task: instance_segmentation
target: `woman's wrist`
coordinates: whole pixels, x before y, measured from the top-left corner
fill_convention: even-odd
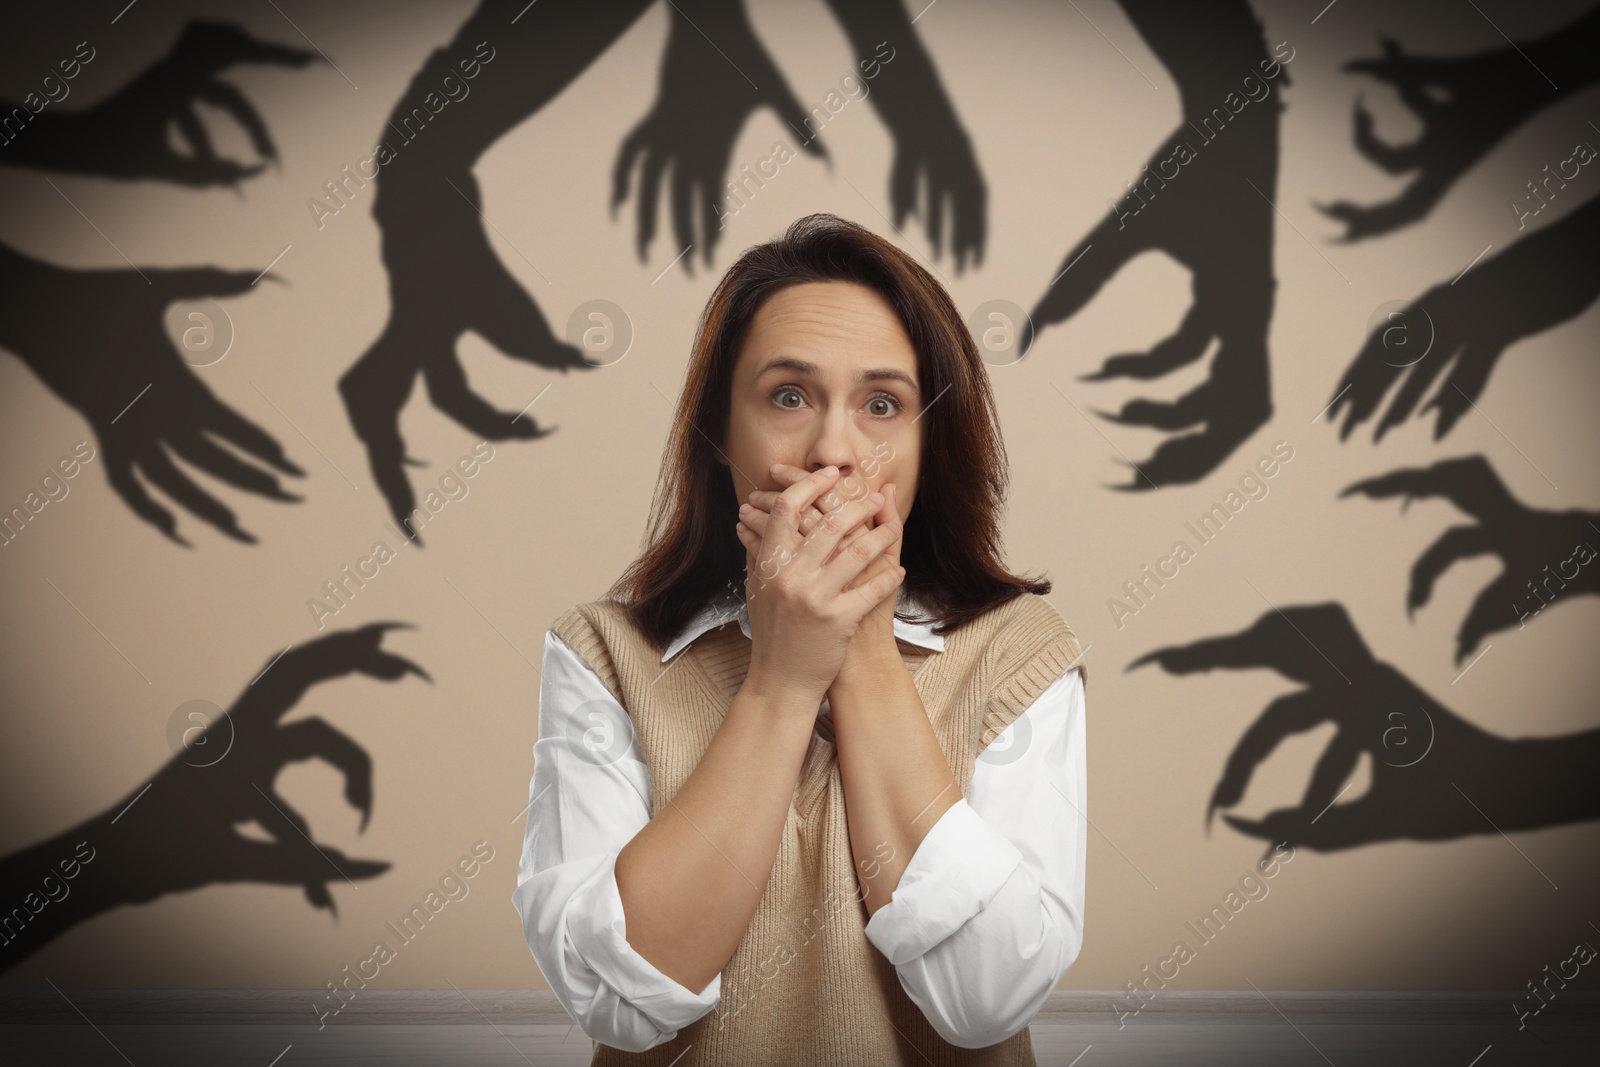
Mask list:
[[[827,691],[826,684],[819,686],[814,682],[785,676],[752,663],[739,691],[776,714],[814,717]]]
[[[905,673],[905,666],[891,629],[886,636],[860,633],[853,639],[839,671],[828,692],[846,694],[859,690],[880,688],[893,673]]]

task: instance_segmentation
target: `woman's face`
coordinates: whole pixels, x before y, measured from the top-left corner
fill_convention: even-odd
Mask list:
[[[787,489],[771,472],[772,464],[781,463],[809,472],[833,465],[840,469],[839,491],[853,499],[893,482],[900,521],[908,519],[916,491],[921,451],[922,405],[915,350],[898,316],[878,292],[852,282],[831,281],[791,284],[769,297],[757,312],[734,366],[729,427],[723,447],[739,503],[747,502],[751,491]],[[858,493],[846,481],[853,477],[867,488]]]

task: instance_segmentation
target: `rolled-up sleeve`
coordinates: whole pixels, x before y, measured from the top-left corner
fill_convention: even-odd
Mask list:
[[[680,1029],[709,1012],[720,1000],[720,974],[697,994],[660,971],[628,944],[623,906],[614,873],[617,854],[651,819],[649,776],[632,731],[631,720],[594,673],[568,645],[553,633],[547,633],[540,693],[540,736],[534,747],[535,762],[523,848],[513,900],[533,956],[557,998],[587,1036],[625,1051],[638,1052],[673,1039]]]
[[[1086,853],[1086,771],[1084,697],[1080,672],[1071,668],[1060,677],[977,758],[967,797],[948,808],[918,845],[887,904],[874,913],[866,927],[866,937],[894,965],[903,988],[945,1040],[962,1048],[984,1048],[1017,1033],[1033,1018],[1082,949]]]

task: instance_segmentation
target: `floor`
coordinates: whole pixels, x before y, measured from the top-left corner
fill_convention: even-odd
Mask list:
[[[0,990],[0,1064],[195,1067],[224,1064],[263,1067],[462,1065],[489,1067],[587,1065],[593,1048],[546,991],[366,991],[345,1013],[317,1027],[309,991],[139,991]],[[1322,1067],[1326,1065],[1480,1067],[1600,1063],[1600,995],[1571,994],[1518,1029],[1509,994],[1243,992],[1163,995],[1119,1028],[1110,993],[1058,992],[1031,1026],[1040,1067],[1139,1065]]]

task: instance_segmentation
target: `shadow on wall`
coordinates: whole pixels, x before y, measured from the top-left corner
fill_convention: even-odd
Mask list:
[[[432,682],[420,667],[379,647],[385,631],[406,624],[378,623],[308,641],[268,661],[225,714],[207,722],[175,714],[168,736],[176,754],[153,778],[108,809],[50,838],[0,860],[0,972],[16,966],[70,928],[123,904],[143,904],[163,896],[214,884],[245,882],[302,886],[311,905],[338,914],[328,883],[377,877],[391,866],[387,862],[352,858],[312,841],[309,824],[272,785],[285,765],[315,758],[326,761],[344,775],[346,799],[361,811],[363,832],[373,811],[372,766],[367,751],[322,718],[306,718],[287,725],[281,723],[313,685],[357,673],[394,682],[410,672]],[[242,833],[237,828],[252,823],[271,840]]]
[[[104,456],[108,482],[129,509],[181,545],[174,515],[149,495],[134,470],[184,508],[237,541],[256,543],[231,511],[171,461],[168,451],[239,489],[286,502],[301,499],[284,491],[272,473],[241,460],[206,435],[230,443],[283,474],[304,475],[273,437],[217,398],[171,344],[163,319],[174,301],[245,294],[265,272],[207,268],[74,270],[53,266],[0,244],[0,284],[8,293],[8,311],[0,323],[0,345],[20,357],[51,390],[88,420]],[[0,163],[121,180],[153,179],[198,188],[236,185],[278,158],[275,146],[259,114],[240,91],[215,76],[241,62],[304,68],[314,54],[256,40],[234,26],[193,21],[169,53],[109,99],[86,110],[63,112],[31,92],[21,104],[0,101],[5,142],[0,148]],[[263,163],[247,167],[217,156],[195,110],[200,102],[223,108],[247,131]],[[58,90],[45,89],[51,98],[67,99],[82,65],[63,62]],[[170,122],[189,146],[190,155],[175,152],[166,134]],[[76,56],[90,63],[96,50],[84,41]]]
[[[650,2],[568,6],[485,0],[413,76],[378,133],[377,169],[330,182],[322,213],[342,210],[370,181],[392,309],[380,336],[338,379],[340,394],[392,516],[404,524],[416,506],[398,416],[420,374],[436,407],[485,440],[533,439],[551,432],[473,392],[454,350],[463,333],[478,333],[510,358],[561,371],[596,367],[575,338],[561,339],[490,247],[473,165],[490,146],[557,97],[638,20]],[[1134,400],[1112,419],[1171,432],[1127,489],[1198,482],[1271,417],[1267,340],[1276,283],[1271,256],[1283,87],[1296,51],[1289,40],[1268,47],[1261,24],[1242,0],[1195,11],[1150,0],[1120,0],[1127,17],[1179,86],[1184,116],[1100,224],[1069,250],[1032,314],[1041,323],[1066,322],[1135,255],[1160,249],[1192,271],[1193,301],[1177,331],[1145,352],[1112,356],[1087,380],[1162,378],[1217,347],[1207,382],[1171,403]],[[190,513],[237,540],[255,543],[234,514],[171,461],[169,451],[237,489],[291,502],[275,474],[304,476],[272,436],[214,396],[162,328],[173,301],[241,295],[272,274],[207,268],[71,271],[0,246],[0,278],[13,298],[0,341],[92,425],[113,488],[134,513],[182,545],[174,514],[148,494],[135,472]],[[1467,788],[1494,795],[1484,752],[1553,753],[1583,751],[1593,734],[1559,743],[1505,742],[1477,732],[1370,655],[1337,604],[1264,619],[1244,635],[1146,655],[1175,671],[1253,663],[1285,670],[1313,687],[1270,708],[1230,761],[1212,807],[1236,801],[1251,768],[1283,734],[1331,719],[1342,726],[1300,809],[1236,827],[1266,837],[1337,848],[1386,837],[1441,837],[1483,830],[1454,805]],[[0,103],[0,163],[117,180],[157,180],[192,187],[238,186],[278,157],[260,113],[218,73],[242,63],[304,69],[315,53],[257,40],[231,24],[192,22],[165,56],[100,105],[63,112],[71,81],[95,55],[87,41],[21,104]],[[638,167],[637,245],[641,261],[656,233],[657,197],[665,181],[683,269],[712,261],[733,144],[752,113],[771,107],[815,157],[828,159],[820,131],[837,109],[830,102],[806,111],[757,36],[741,0],[686,0],[673,4],[656,102],[622,139],[612,170],[613,217]],[[1347,407],[1343,437],[1400,387],[1374,436],[1407,419],[1433,384],[1441,437],[1471,405],[1505,347],[1578,315],[1600,294],[1600,197],[1450,282],[1435,285],[1405,309],[1406,362],[1394,362],[1393,325],[1375,328],[1329,408]],[[1383,55],[1345,65],[1395,87],[1424,127],[1412,145],[1378,142],[1369,115],[1356,104],[1353,142],[1361,155],[1390,173],[1416,176],[1395,201],[1366,207],[1340,202],[1324,208],[1355,240],[1388,234],[1425,218],[1450,187],[1506,135],[1551,103],[1595,81],[1600,6],[1551,35],[1469,57],[1419,59],[1384,40]],[[896,143],[888,188],[895,229],[918,212],[938,258],[947,234],[956,269],[983,261],[987,189],[967,133],[901,2],[827,0],[872,86],[865,92]],[[1494,552],[1508,567],[1481,595],[1458,634],[1457,661],[1511,621],[1494,605],[1514,598],[1520,627],[1559,591],[1596,592],[1587,527],[1600,534],[1592,512],[1539,513],[1516,503],[1481,456],[1369,479],[1347,489],[1373,497],[1445,496],[1478,522],[1448,531],[1414,566],[1408,607],[1426,604],[1435,578],[1456,559]],[[1316,812],[1358,752],[1395,737],[1391,714],[1427,721],[1428,758],[1403,769],[1391,763],[1356,810]],[[319,639],[273,669],[291,679],[300,660],[398,663],[360,645],[377,641],[372,629]],[[222,108],[246,131],[260,162],[219,158],[195,113],[198,102]],[[1585,804],[1561,791],[1539,790],[1512,824],[1531,827],[1594,817]],[[312,728],[298,735],[306,753],[321,743],[349,768],[364,768],[364,754],[338,735]],[[1326,661],[1305,658],[1305,637],[1345,651]],[[1401,821],[1376,818],[1400,794]],[[217,442],[233,444],[261,465],[250,465]],[[189,151],[168,144],[170,123]],[[1522,64],[1555,79],[1547,89]],[[314,905],[332,901],[306,882]]]
[[[1490,734],[1465,721],[1369,651],[1341,604],[1333,603],[1269,611],[1242,633],[1156,650],[1134,660],[1129,669],[1152,661],[1175,675],[1220,669],[1271,668],[1305,687],[1270,703],[1232,751],[1206,811],[1207,826],[1216,809],[1240,802],[1254,770],[1284,738],[1331,722],[1338,730],[1316,766],[1299,807],[1270,812],[1258,821],[1223,815],[1237,831],[1265,839],[1329,852],[1392,839],[1434,841],[1504,831],[1528,830],[1600,818],[1600,793],[1592,788],[1592,769],[1600,751],[1600,728],[1563,737],[1507,739]],[[1335,804],[1363,752],[1371,754],[1371,788],[1353,801]]]
[[[488,244],[473,165],[486,149],[557,96],[629,27],[650,2],[566,6],[485,0],[448,43],[431,54],[398,100],[380,136],[372,203],[393,303],[382,335],[337,382],[353,428],[367,447],[373,475],[396,519],[405,524],[415,505],[398,417],[420,372],[434,405],[488,441],[544,436],[532,419],[497,410],[470,389],[454,351],[461,334],[475,331],[510,357],[548,368],[592,368],[579,346],[555,338],[538,306],[504,268]],[[271,786],[284,763],[322,757],[345,774],[347,799],[371,817],[371,763],[362,747],[319,718],[278,725],[313,683],[355,672],[392,680],[422,669],[378,648],[388,622],[316,638],[274,658],[227,713],[179,734],[173,760],[111,810],[1,860],[0,971],[15,966],[73,925],[115,907],[219,882],[300,884],[313,907],[335,910],[328,882],[377,877],[388,863],[351,859],[311,841],[308,824]],[[206,363],[173,346],[164,326],[173,303],[246,294],[271,273],[208,268],[64,269],[0,244],[0,281],[10,294],[0,342],[91,424],[113,490],[138,517],[185,547],[174,513],[151,496],[135,472],[185,510],[241,543],[257,543],[229,509],[174,463],[168,452],[236,488],[279,501],[298,501],[271,472],[304,476],[274,437],[217,398],[193,371]],[[278,159],[276,147],[258,110],[218,73],[244,62],[304,69],[315,53],[257,40],[234,25],[190,22],[170,52],[101,104],[74,112],[55,107],[96,52],[89,41],[21,103],[0,102],[0,164],[118,180],[157,180],[199,189],[236,186]],[[658,101],[623,143],[616,162],[613,210],[625,197],[634,159],[642,158],[638,228],[641,258],[652,235],[661,171],[671,163],[674,222],[680,238],[693,239],[689,206],[697,191],[708,208],[746,118],[765,105],[814,131],[827,117],[804,113],[756,38],[740,2],[683,0],[675,5]],[[970,142],[898,0],[831,5],[859,52],[891,40],[900,64],[872,97],[898,145],[890,192],[897,226],[916,206],[919,177],[928,189],[922,212],[938,255],[944,209],[953,212],[952,255],[982,258],[985,192]],[[245,130],[262,161],[246,165],[218,156],[195,110],[200,102],[223,109]],[[337,188],[352,195],[366,183],[346,169]],[[241,835],[234,827],[254,821],[273,841]],[[709,264],[717,233],[706,226],[701,257]],[[217,443],[230,443],[262,464],[249,464]],[[177,130],[186,153],[168,143],[168,124]],[[826,156],[814,136],[805,151]],[[722,44],[719,58],[701,30]]]
[[[1275,283],[1271,260],[1281,104],[1272,97],[1273,82],[1286,87],[1295,49],[1287,39],[1268,50],[1259,24],[1243,1],[1185,9],[1151,0],[1120,0],[1123,11],[1177,83],[1184,115],[1178,127],[1157,146],[1106,219],[1069,250],[1031,313],[1033,328],[1066,321],[1082,309],[1125,264],[1145,251],[1161,250],[1192,272],[1193,303],[1176,332],[1146,352],[1115,355],[1083,380],[1159,379],[1203,358],[1216,341],[1208,380],[1171,402],[1131,400],[1111,420],[1176,434],[1138,465],[1128,490],[1192,483],[1209,474],[1271,416],[1267,340]],[[1546,107],[1600,78],[1591,56],[1600,44],[1600,6],[1546,37],[1467,57],[1435,59],[1405,55],[1394,41],[1384,40],[1384,58],[1351,60],[1344,68],[1390,84],[1422,121],[1423,132],[1412,144],[1390,145],[1376,139],[1369,113],[1355,104],[1354,141],[1358,153],[1391,174],[1416,174],[1396,200],[1367,207],[1340,201],[1321,210],[1347,224],[1347,241],[1387,234],[1425,218],[1450,187],[1507,135]],[[1408,333],[1426,331],[1426,344],[1412,337],[1403,363],[1393,362],[1394,329],[1380,326],[1348,370],[1330,410],[1349,406],[1344,435],[1373,412],[1402,369],[1414,366],[1376,433],[1409,417],[1424,392],[1454,360],[1454,378],[1435,395],[1441,437],[1479,396],[1496,359],[1507,345],[1579,315],[1600,293],[1600,263],[1589,253],[1600,227],[1594,202],[1483,264],[1462,286],[1441,282],[1419,297],[1401,316]],[[1438,354],[1424,367],[1413,353],[1431,346]],[[1593,158],[1594,150],[1582,145],[1574,155],[1579,166]]]
[[[601,5],[529,5],[508,0],[484,0],[446,45],[430,54],[379,131],[372,203],[392,300],[384,331],[338,382],[352,427],[367,448],[371,470],[395,520],[403,523],[416,507],[398,417],[420,373],[435,407],[486,440],[533,439],[546,434],[530,416],[498,410],[470,388],[454,347],[463,333],[476,332],[509,357],[552,369],[593,368],[573,338],[558,340],[538,306],[507,271],[488,243],[473,165],[487,148],[558,96],[650,6],[650,0]],[[175,518],[134,478],[135,469],[185,509],[239,541],[255,543],[233,513],[171,462],[161,446],[241,490],[292,502],[271,473],[243,462],[205,436],[226,440],[282,474],[303,475],[274,438],[211,395],[161,331],[163,316],[173,301],[244,294],[267,274],[260,271],[72,271],[0,248],[0,280],[27,297],[0,330],[0,341],[94,426],[114,490],[136,514],[182,545]],[[194,21],[169,54],[101,105],[72,113],[46,107],[71,93],[56,75],[19,105],[1,101],[0,163],[118,179],[156,179],[200,188],[236,185],[278,158],[267,127],[248,99],[216,74],[240,62],[305,67],[314,53],[256,40],[233,25]],[[641,159],[638,241],[641,259],[655,229],[656,201],[664,168],[671,165],[673,218],[680,242],[700,241],[708,265],[718,234],[710,226],[735,139],[752,112],[770,105],[793,127],[813,130],[802,147],[824,157],[815,133],[831,105],[806,114],[758,40],[739,0],[687,0],[675,5],[657,102],[623,142],[614,169],[613,211],[624,198],[635,158]],[[916,206],[919,177],[929,189],[922,212],[938,256],[945,205],[953,213],[952,255],[982,257],[986,195],[972,146],[898,0],[831,4],[857,51],[869,56],[885,42],[902,58],[871,98],[897,141],[890,185],[896,227]],[[247,166],[218,156],[194,109],[202,101],[227,111],[246,131],[263,162]],[[338,212],[367,182],[346,167],[313,216]],[[116,309],[74,333],[57,328],[89,306]],[[60,68],[69,82],[95,54],[86,41]],[[180,154],[166,140],[170,122],[190,149]],[[704,232],[694,235],[691,212],[698,197]],[[493,64],[503,48],[513,59]]]

